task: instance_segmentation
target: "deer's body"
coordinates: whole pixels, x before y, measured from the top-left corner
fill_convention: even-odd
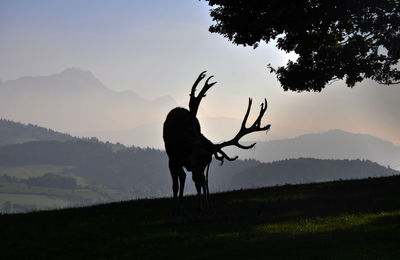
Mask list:
[[[202,135],[200,125],[198,119],[192,115],[189,110],[178,107],[169,112],[164,123],[163,132],[163,137],[167,154],[169,158],[169,167],[173,182],[173,193],[175,198],[179,195],[180,199],[182,197],[185,183],[186,175],[183,169],[183,167],[192,172],[192,177],[199,194],[201,193],[201,188],[204,188],[206,184],[204,173],[205,168],[211,161],[214,148],[212,142]]]
[[[209,159],[210,162],[213,150],[213,143],[201,134],[201,128],[198,119],[195,117],[185,108],[177,107],[169,112],[164,123],[163,131],[163,135],[166,151],[170,159],[183,166],[189,171],[192,171],[193,166],[195,160],[194,155],[201,153],[201,150],[210,150],[207,152]]]
[[[262,131],[266,131],[270,128],[270,124],[261,128],[261,120],[267,108],[266,100],[261,106],[260,114],[252,126],[248,128],[245,126],[251,107],[252,100],[249,98],[249,104],[241,128],[236,136],[229,141],[218,144],[214,144],[202,134],[200,124],[196,116],[200,102],[209,88],[213,86],[216,82],[208,83],[212,76],[208,78],[197,96],[195,96],[196,87],[201,80],[205,77],[205,72],[202,72],[194,84],[190,95],[189,110],[179,107],[175,108],[169,112],[163,126],[163,137],[167,154],[169,158],[169,167],[173,182],[173,190],[174,198],[178,198],[178,190],[179,192],[179,199],[183,197],[184,188],[186,176],[184,169],[192,172],[192,178],[195,183],[201,208],[202,208],[201,190],[203,190],[206,205],[208,208],[208,182],[204,174],[205,169],[210,163],[213,156],[222,163],[224,159],[232,161],[237,159],[237,157],[231,158],[222,151],[223,146],[224,147],[233,145],[243,149],[248,149],[254,147],[255,143],[251,145],[247,146],[239,144],[240,138],[252,132]]]

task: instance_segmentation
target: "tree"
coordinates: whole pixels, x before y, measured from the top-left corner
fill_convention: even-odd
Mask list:
[[[371,79],[379,83],[388,85],[400,83],[400,72],[396,67],[400,57],[400,0],[267,0],[206,0],[211,7],[210,14],[215,23],[209,28],[210,32],[222,34],[235,44],[257,48],[260,42],[269,42],[274,39],[278,48],[286,52],[295,52],[298,56],[297,61],[289,61],[285,66],[274,68],[269,65],[271,72],[275,72],[284,90],[301,91],[321,91],[331,80],[345,79],[347,86],[351,87],[365,79]]]

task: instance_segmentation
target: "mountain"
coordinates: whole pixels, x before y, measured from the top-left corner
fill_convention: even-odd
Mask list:
[[[321,133],[303,135],[289,139],[274,140],[263,142],[257,142],[256,147],[252,150],[227,149],[230,154],[237,154],[241,158],[252,158],[264,162],[269,162],[293,158],[305,157],[323,159],[362,159],[374,161],[382,165],[390,165],[394,167],[400,166],[400,147],[394,145],[390,142],[384,140],[370,135],[351,133],[336,129]]]
[[[63,132],[67,132],[75,136],[90,137],[94,136],[103,141],[146,147],[163,148],[162,131],[163,121],[170,110],[178,105],[171,96],[166,95],[151,99],[146,99],[140,96],[133,91],[115,91],[108,88],[89,71],[73,68],[69,68],[57,74],[46,76],[24,77],[14,80],[0,82],[0,117],[16,121],[46,126]],[[231,118],[214,118],[202,117],[201,121],[203,130],[207,137],[214,141],[221,141],[221,136],[231,139],[239,128],[241,120]]]
[[[171,191],[171,179],[168,167],[168,157],[164,151],[153,149],[144,149],[136,147],[130,147],[116,146],[110,143],[105,143],[94,140],[77,139],[64,142],[52,141],[43,141],[31,142],[13,145],[0,146],[0,171],[2,167],[30,167],[35,166],[40,167],[44,165],[56,165],[65,168],[63,174],[70,176],[78,176],[85,179],[85,183],[95,184],[114,189],[135,189],[137,192],[137,196],[159,197],[168,195]],[[213,184],[211,186],[219,187],[223,190],[229,189],[230,176],[260,163],[251,159],[246,161],[235,161],[221,168],[218,163],[213,163],[210,168],[210,180]],[[196,191],[192,182],[188,177],[188,182],[185,191],[191,193]]]
[[[146,124],[145,124],[129,129],[124,130],[102,131],[77,132],[76,135],[80,136],[89,137],[94,136],[102,141],[107,141],[115,143],[120,143],[127,146],[150,147],[160,149],[164,149],[164,143],[162,137],[163,121],[158,121]]]
[[[65,141],[75,139],[71,135],[57,132],[50,129],[45,128],[30,124],[23,124],[18,122],[14,122],[10,120],[0,119],[0,145],[12,144],[21,143],[32,141],[43,141],[48,140]]]
[[[43,207],[43,205],[64,207],[68,205],[88,205],[108,201],[125,200],[135,198],[171,196],[172,191],[170,173],[168,167],[168,158],[164,151],[134,147],[127,147],[101,142],[95,139],[74,139],[65,142],[53,141],[39,141],[0,146],[0,194],[2,198],[0,208],[4,201],[10,201],[6,206],[16,212]],[[232,162],[227,162],[222,166],[215,161],[211,164],[209,172],[209,185],[212,192],[253,187],[270,186],[278,184],[316,182],[330,180],[375,177],[400,174],[396,171],[368,161],[358,160],[328,160],[306,159],[301,158],[270,163],[263,163],[253,160],[239,160]],[[185,194],[195,194],[195,188],[189,172],[185,187]],[[40,203],[32,205],[32,201]]]
[[[131,129],[110,131],[96,131],[77,133],[75,135],[89,137],[94,136],[103,141],[108,141],[116,143],[118,142],[130,146],[151,147],[159,149],[164,149],[164,143],[162,137],[163,121],[159,121],[141,125]],[[231,118],[199,118],[202,126],[202,131],[205,136],[216,143],[221,141],[219,137],[224,136],[226,140],[233,137],[240,126],[241,122],[237,119]]]
[[[117,146],[110,143],[99,142],[95,139],[75,139],[67,142],[49,141],[42,141],[0,146],[0,167],[18,167],[40,165],[52,165],[71,166],[68,172],[73,175],[85,178],[89,183],[98,184],[111,188],[127,188],[138,187],[149,189],[154,196],[170,194],[170,176],[168,166],[168,158],[165,151],[145,148]],[[280,184],[342,179],[374,177],[398,174],[397,171],[367,160],[329,160],[300,158],[264,163],[253,160],[239,160],[232,162],[227,162],[222,166],[214,160],[210,167],[210,185],[219,190],[228,190],[234,188],[240,188],[240,183],[246,187],[247,183],[255,184],[259,182],[261,186],[268,186]],[[266,177],[268,181],[258,182],[259,174]],[[245,176],[243,181],[233,181],[238,176]],[[190,185],[186,191],[194,192],[195,188]],[[192,183],[189,178],[187,183]]]
[[[151,100],[143,98],[132,91],[115,91],[108,88],[103,84],[90,72],[75,68],[70,68],[60,73],[48,76],[25,77],[0,83],[0,117],[6,118],[16,121],[33,123],[39,125],[45,125],[51,128],[74,134],[79,132],[102,131],[111,131],[134,128],[142,124],[146,124],[158,121],[165,116],[170,109],[176,106],[176,102],[169,96],[164,96]]]
[[[24,95],[28,96],[34,93],[47,96],[48,95],[52,95],[56,96],[70,94],[97,92],[107,92],[112,93],[89,71],[82,70],[78,68],[69,68],[57,74],[46,76],[27,76],[19,78],[20,79],[6,81],[2,83],[1,88],[2,92],[9,95]]]
[[[399,175],[400,172],[390,168],[386,168],[374,162],[362,160],[325,160],[309,158],[300,158],[298,159],[291,159],[269,163],[265,163],[249,168],[242,172],[234,175],[231,179],[231,188],[249,188],[262,187],[276,185],[282,185],[288,183],[292,184],[299,183],[306,183],[319,182],[343,179],[355,179],[371,177],[381,177],[386,176]]]

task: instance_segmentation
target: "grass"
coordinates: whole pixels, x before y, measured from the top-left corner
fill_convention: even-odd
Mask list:
[[[65,170],[71,169],[75,167],[73,166],[55,165],[30,165],[26,166],[0,166],[0,175],[5,175],[19,179],[26,179],[34,177],[39,177],[44,175],[47,173],[61,173]]]
[[[44,195],[26,194],[10,194],[0,193],[0,205],[4,203],[9,202],[15,204],[23,205],[27,207],[32,206],[33,206],[37,208],[61,208],[66,207],[71,205],[71,203],[65,200],[57,198],[53,198],[49,196]]]
[[[213,212],[199,214],[195,197],[186,197],[184,203],[186,211],[175,218],[172,213],[173,200],[169,199],[140,200],[100,205],[91,207],[37,212],[27,214],[5,215],[0,216],[0,235],[1,254],[3,259],[262,259],[266,258],[283,259],[400,259],[400,176],[372,179],[334,182],[276,187],[215,194],[211,196]]]
[[[87,186],[74,189],[68,189],[36,186],[32,186],[22,183],[2,182],[4,183],[0,183],[0,214],[4,208],[4,203],[8,202],[12,204],[17,204],[25,207],[26,208],[46,209],[55,208],[60,208],[75,205],[83,205],[81,203],[99,203],[112,200],[114,198],[123,197],[124,193],[121,191],[109,189],[101,187],[91,187]]]
[[[41,209],[60,208],[73,205],[79,205],[91,203],[98,203],[113,200],[116,198],[121,198],[126,197],[124,192],[93,185],[89,185],[86,180],[82,177],[74,175],[69,172],[75,166],[65,165],[47,165],[10,166],[0,166],[0,175],[6,175],[20,180],[24,180],[30,178],[43,176],[47,173],[51,173],[75,178],[79,187],[73,190],[69,189],[35,186],[20,182],[0,182],[0,213],[4,210],[4,206],[7,201],[12,204],[17,204],[27,209],[33,209],[31,208]],[[25,210],[18,207],[10,212],[20,211],[20,212]]]

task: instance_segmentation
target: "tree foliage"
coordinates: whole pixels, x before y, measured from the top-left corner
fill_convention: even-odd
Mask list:
[[[260,42],[269,42],[274,39],[278,48],[286,52],[295,52],[299,58],[295,61],[289,61],[285,66],[273,68],[269,65],[270,71],[275,72],[284,90],[303,91],[320,91],[331,81],[337,79],[345,79],[347,85],[351,87],[365,79],[371,79],[382,84],[395,84],[400,83],[400,72],[396,67],[400,57],[400,5],[398,0],[260,0],[206,0],[211,7],[210,15],[215,23],[209,28],[211,32],[221,34],[237,45],[252,46],[256,48]]]

